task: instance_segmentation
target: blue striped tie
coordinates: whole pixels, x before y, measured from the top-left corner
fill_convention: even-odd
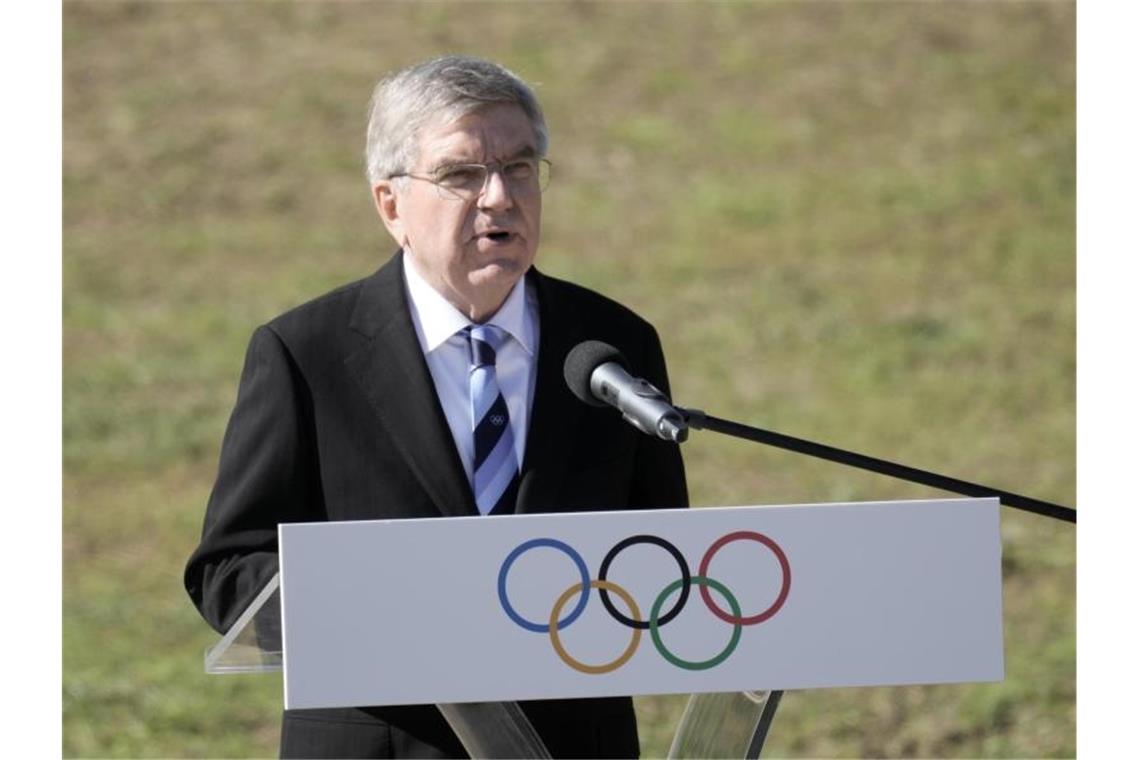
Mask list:
[[[496,508],[507,493],[517,473],[517,463],[508,409],[496,379],[496,352],[509,337],[501,328],[491,325],[474,325],[466,328],[471,351],[471,365],[469,371],[469,382],[475,449],[473,468],[473,487],[478,508],[482,514],[487,514]]]

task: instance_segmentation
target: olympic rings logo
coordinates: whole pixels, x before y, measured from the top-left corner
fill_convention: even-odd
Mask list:
[[[553,538],[535,538],[522,542],[505,557],[498,574],[498,592],[500,604],[508,617],[525,630],[548,634],[555,652],[564,663],[573,669],[586,674],[602,674],[614,671],[626,663],[638,649],[643,630],[648,630],[655,647],[664,659],[677,667],[694,671],[711,669],[725,661],[738,645],[743,627],[759,624],[773,617],[785,603],[790,590],[791,572],[787,556],[777,543],[763,534],[751,531],[736,531],[725,535],[713,542],[701,559],[697,575],[692,575],[684,556],[673,544],[657,536],[644,534],[630,536],[617,543],[605,556],[600,566],[597,579],[590,579],[587,567],[581,555],[568,544]],[[725,585],[708,576],[708,569],[715,554],[726,545],[736,541],[755,541],[768,548],[779,562],[782,578],[779,594],[770,606],[756,614],[744,615],[736,598]],[[512,565],[526,552],[539,547],[553,548],[567,555],[576,567],[581,580],[564,591],[555,601],[548,620],[541,622],[528,620],[517,613],[507,597],[507,579]],[[734,626],[729,642],[718,654],[704,661],[691,661],[680,658],[668,649],[662,640],[660,629],[676,618],[688,602],[692,585],[698,585],[701,600],[713,615]],[[598,665],[580,662],[568,653],[558,633],[577,620],[586,608],[591,588],[596,589],[606,610],[616,621],[632,630],[629,644],[615,660]],[[607,578],[611,564],[620,552],[635,544],[650,544],[664,549],[676,561],[681,576],[666,585],[652,604],[647,621],[630,593]],[[716,591],[727,603],[732,612],[726,611],[713,600],[710,589]],[[621,600],[629,614],[624,614],[615,607],[611,593]],[[562,612],[576,593],[579,600],[563,618]],[[674,593],[678,593],[676,601],[664,614],[661,609]]]

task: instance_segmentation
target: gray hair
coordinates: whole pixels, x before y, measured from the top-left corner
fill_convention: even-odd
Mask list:
[[[531,88],[519,77],[497,63],[466,56],[443,56],[389,74],[377,84],[371,97],[365,156],[367,177],[373,186],[395,174],[410,170],[418,157],[418,139],[424,126],[438,118],[457,119],[483,106],[499,103],[512,103],[521,107],[534,127],[539,155],[545,156],[548,145],[548,133],[542,110]]]

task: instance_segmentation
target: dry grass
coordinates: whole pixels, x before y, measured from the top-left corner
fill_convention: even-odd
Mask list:
[[[255,326],[287,307],[375,269],[391,248],[370,208],[359,163],[366,95],[380,72],[445,50],[487,55],[537,82],[551,122],[556,179],[547,199],[541,267],[622,299],[657,324],[667,345],[676,400],[724,416],[1056,501],[1074,502],[1074,8],[1068,3],[461,4],[68,2],[65,6],[65,404],[64,753],[69,756],[266,756],[275,754],[279,678],[206,678],[199,657],[212,638],[180,590],[181,564],[195,542],[246,339]],[[1004,516],[1007,680],[1000,684],[788,693],[774,725],[767,752],[774,756],[1066,756],[1075,754],[1075,530],[1011,511]],[[685,445],[695,504],[717,504],[917,497],[931,491],[705,434]],[[645,755],[664,754],[684,698],[638,698]]]

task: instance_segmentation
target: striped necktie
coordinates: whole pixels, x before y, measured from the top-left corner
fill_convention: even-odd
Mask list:
[[[493,325],[472,325],[465,329],[471,352],[469,383],[474,439],[473,487],[478,509],[483,515],[493,511],[505,497],[509,498],[512,491],[510,487],[518,472],[513,437],[507,405],[497,383],[495,366],[497,352],[509,337],[501,328]]]

